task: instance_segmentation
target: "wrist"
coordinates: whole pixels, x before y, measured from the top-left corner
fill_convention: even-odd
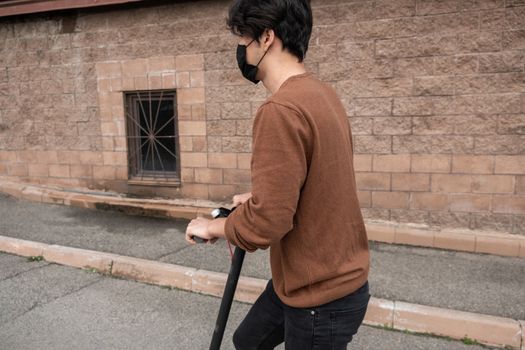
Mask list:
[[[215,234],[214,236],[212,228],[212,224],[214,220],[215,219],[211,219],[210,221],[209,219],[207,226],[207,230],[208,234],[211,239],[216,237],[215,236]]]
[[[216,218],[218,219],[213,219],[208,222],[207,229],[209,235],[213,238],[224,238],[225,236],[224,229],[226,218]]]

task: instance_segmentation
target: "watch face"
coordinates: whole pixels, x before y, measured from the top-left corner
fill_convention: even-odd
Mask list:
[[[211,213],[211,215],[215,218],[219,216],[220,214],[220,210],[218,209],[214,209]]]

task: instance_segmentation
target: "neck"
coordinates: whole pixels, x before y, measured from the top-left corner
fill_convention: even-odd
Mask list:
[[[295,62],[291,62],[285,63],[281,62],[273,65],[272,69],[264,75],[261,80],[264,86],[273,94],[278,91],[281,86],[286,80],[292,76],[305,73],[307,72],[303,63]]]

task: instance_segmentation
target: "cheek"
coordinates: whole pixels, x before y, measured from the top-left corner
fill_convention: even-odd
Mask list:
[[[258,58],[257,55],[257,51],[255,50],[248,50],[247,53],[247,60],[249,64],[256,65],[257,63]]]

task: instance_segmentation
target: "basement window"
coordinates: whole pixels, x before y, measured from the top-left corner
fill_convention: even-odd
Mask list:
[[[165,182],[180,183],[180,163],[179,142],[176,97],[176,90],[153,90],[151,91],[143,91],[125,92],[126,135],[128,150],[128,169],[130,182],[137,181],[141,184]]]

